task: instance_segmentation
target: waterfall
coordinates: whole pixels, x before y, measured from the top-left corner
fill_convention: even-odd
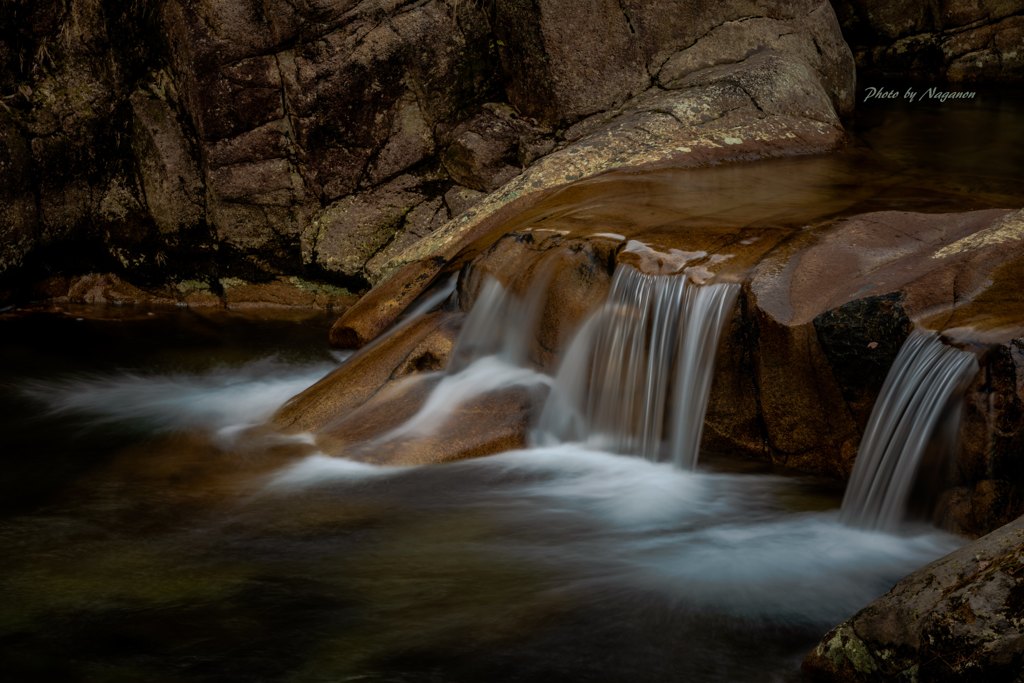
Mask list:
[[[525,297],[519,297],[508,291],[494,278],[486,278],[463,326],[452,353],[448,368],[449,374],[459,372],[477,360],[494,355],[512,366],[522,366],[527,363],[531,341],[536,330],[546,290],[542,283],[533,283]]]
[[[537,439],[548,442],[584,441],[593,446],[617,452],[640,455],[651,460],[670,460],[683,469],[695,467],[719,337],[732,311],[740,286],[733,284],[694,285],[682,276],[647,275],[625,264],[617,269],[606,303],[581,328],[567,350],[538,425]]]
[[[519,297],[493,278],[486,278],[454,345],[447,368],[418,411],[406,421],[377,439],[381,443],[401,438],[434,434],[462,406],[490,393],[511,389],[524,389],[528,391],[546,391],[552,378],[530,366],[529,356],[546,292],[546,281],[534,282],[525,297]]]
[[[950,457],[956,445],[962,407],[962,393],[977,373],[978,365],[974,355],[943,344],[936,333],[915,330],[904,343],[885,381],[870,417],[841,507],[841,518],[845,523],[860,527],[891,530],[903,521],[916,475],[924,453],[930,446],[938,448],[943,456]]]

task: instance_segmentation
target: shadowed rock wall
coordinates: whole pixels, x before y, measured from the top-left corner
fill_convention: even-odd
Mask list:
[[[224,277],[258,282],[298,274],[361,290],[385,273],[394,257],[548,155],[571,145],[623,115],[674,117],[686,128],[704,120],[660,102],[666,94],[735,78],[735,92],[716,95],[714,117],[745,106],[747,122],[781,114],[839,130],[836,115],[852,106],[852,61],[829,3],[733,0],[723,3],[684,3],[661,0],[594,0],[570,4],[548,0],[164,0],[157,2],[98,0],[5,0],[0,27],[0,270],[9,298],[15,285],[51,274],[106,270],[124,273],[136,284],[201,281],[220,294]],[[629,142],[636,125],[610,135]],[[821,149],[815,142],[790,153]]]
[[[834,0],[833,5],[843,27],[844,34],[853,48],[858,66],[864,75],[886,75],[895,77],[956,82],[1004,81],[1019,82],[1024,74],[1024,4],[1018,0],[899,0],[895,2],[882,0]]]

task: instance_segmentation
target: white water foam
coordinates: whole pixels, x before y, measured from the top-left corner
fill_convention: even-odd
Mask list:
[[[331,457],[321,453],[315,453],[281,470],[268,479],[266,486],[268,491],[286,491],[307,488],[341,480],[353,480],[370,476],[385,476],[394,475],[400,468],[378,466],[341,458]]]
[[[552,381],[551,377],[531,369],[512,364],[497,356],[486,356],[475,361],[457,373],[444,376],[415,415],[398,427],[377,439],[381,443],[405,436],[426,436],[441,428],[459,407],[474,399],[492,392],[519,387],[528,388],[549,387]]]
[[[248,426],[264,422],[288,399],[310,386],[337,366],[322,362],[300,365],[285,364],[272,357],[240,366],[216,367],[205,372],[144,375],[130,372],[116,374],[80,376],[50,381],[35,381],[20,387],[23,394],[47,406],[52,415],[86,415],[98,424],[133,423],[159,431],[199,427],[218,432],[225,437]]]
[[[962,540],[929,528],[902,535],[852,528],[841,523],[836,512],[792,512],[786,503],[804,482],[772,475],[689,472],[671,466],[567,444],[505,453],[483,459],[426,467],[402,468],[371,467],[316,455],[284,470],[267,485],[266,495],[304,497],[312,487],[329,491],[332,500],[363,496],[373,500],[400,501],[401,517],[428,523],[431,518],[449,519],[451,515],[488,520],[486,526],[501,531],[474,549],[520,564],[539,566],[562,577],[558,591],[583,593],[592,600],[637,592],[658,594],[671,608],[781,623],[829,625],[839,622],[884,592],[900,577],[960,546]]]

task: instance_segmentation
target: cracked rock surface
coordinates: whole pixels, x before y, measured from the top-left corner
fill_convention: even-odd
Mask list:
[[[1021,680],[1024,659],[1024,518],[1019,519],[908,576],[882,597],[827,634],[804,662],[804,673],[813,681],[980,681],[1014,683]]]
[[[1024,5],[1018,0],[931,0],[927,2],[912,0],[885,1],[879,0],[834,0],[833,4],[847,38],[853,48],[858,65],[865,74],[876,74],[959,83],[1003,81],[1018,81],[1024,74]]]
[[[0,134],[3,205],[0,256],[5,298],[16,279],[105,269],[144,283],[235,277],[256,282],[299,273],[361,291],[436,245],[417,248],[417,241],[445,240],[519,196],[613,168],[667,162],[687,165],[825,151],[843,139],[838,116],[853,106],[853,62],[830,4],[822,1],[737,0],[682,5],[664,0],[493,0],[162,0],[158,2],[95,0],[11,0],[0,20]]]

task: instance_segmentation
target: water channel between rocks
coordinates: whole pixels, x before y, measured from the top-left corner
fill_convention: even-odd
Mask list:
[[[0,450],[2,457],[0,656],[6,680],[193,681],[752,681],[797,679],[800,658],[825,631],[885,591],[898,579],[963,542],[929,527],[901,527],[894,533],[855,528],[840,522],[841,487],[822,480],[785,474],[722,454],[702,454],[696,471],[599,450],[600,442],[556,443],[471,461],[416,468],[378,468],[320,455],[301,437],[237,438],[243,429],[266,420],[281,403],[345,360],[325,349],[327,320],[292,322],[173,313],[99,321],[39,314],[0,320]],[[565,190],[517,220],[523,225],[594,232],[613,231],[648,240],[691,224],[720,227],[725,240],[740,228],[780,235],[834,215],[880,209],[947,211],[1019,205],[1022,134],[1019,104],[981,102],[912,111],[862,113],[861,142],[839,155],[688,171],[602,177]]]

